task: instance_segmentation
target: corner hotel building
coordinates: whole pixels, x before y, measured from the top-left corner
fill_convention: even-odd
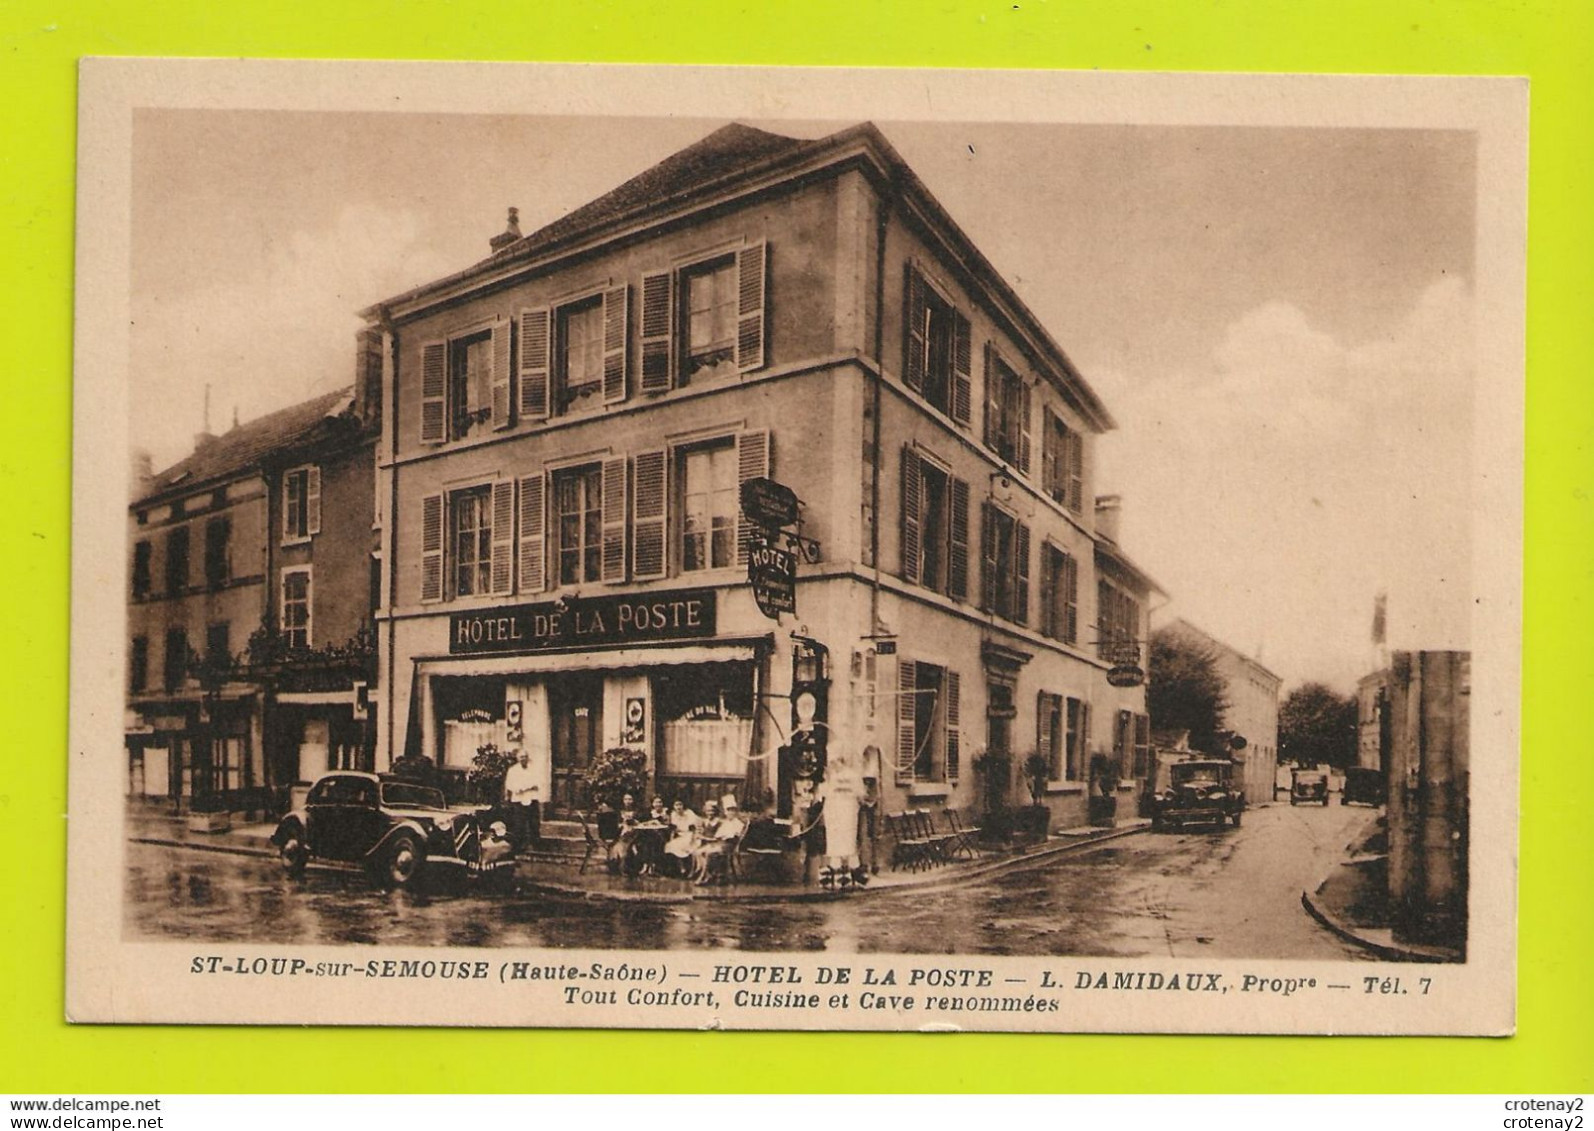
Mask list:
[[[416,753],[461,772],[484,742],[533,750],[554,809],[584,806],[583,771],[597,751],[624,744],[647,752],[654,791],[694,803],[728,790],[744,796],[777,789],[774,750],[790,728],[794,635],[828,647],[830,749],[879,747],[884,809],[980,805],[974,762],[981,749],[1013,754],[1013,800],[1024,796],[1017,769],[1031,751],[1048,759],[1054,824],[1082,823],[1090,754],[1115,757],[1129,791],[1149,762],[1143,687],[1110,687],[1107,669],[1143,651],[1152,583],[1115,542],[1116,499],[1093,497],[1094,438],[1113,424],[1105,406],[1036,319],[872,124],[805,141],[730,124],[542,229],[522,236],[514,213],[482,262],[371,307],[363,315],[383,339],[384,416],[376,479],[382,555],[377,765]],[[746,578],[750,530],[738,507],[739,483],[762,475],[789,486],[801,501],[801,535],[814,545],[798,566],[795,615],[763,616]]]

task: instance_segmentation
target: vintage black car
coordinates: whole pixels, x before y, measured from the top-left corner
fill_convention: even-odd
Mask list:
[[[1329,786],[1327,774],[1319,770],[1296,769],[1292,771],[1290,798],[1291,806],[1316,802],[1325,806],[1329,805]]]
[[[1226,759],[1195,758],[1171,763],[1169,767],[1169,786],[1152,797],[1151,814],[1154,829],[1193,824],[1213,824],[1221,828],[1228,820],[1239,827],[1245,806],[1245,793],[1234,785],[1235,763]]]
[[[481,816],[477,811],[449,809],[440,790],[390,776],[355,772],[336,772],[320,778],[312,787],[303,806],[284,817],[272,837],[285,871],[292,877],[302,873],[310,859],[361,864],[374,881],[389,888],[409,885],[424,873],[439,879],[481,874],[503,879],[514,872],[512,855],[493,850],[491,833],[484,836]]]

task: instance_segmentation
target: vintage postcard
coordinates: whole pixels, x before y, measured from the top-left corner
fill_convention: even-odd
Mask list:
[[[73,1021],[1047,1031],[1504,1034],[1513,1030],[1527,85],[1510,79],[109,60],[82,64],[79,192],[68,1008]]]

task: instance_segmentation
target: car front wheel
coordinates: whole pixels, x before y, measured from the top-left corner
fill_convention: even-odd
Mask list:
[[[296,878],[303,874],[308,860],[308,850],[304,840],[302,830],[295,827],[284,833],[284,838],[279,848],[279,860],[284,871],[288,876]]]
[[[424,862],[424,849],[418,840],[410,833],[401,833],[395,837],[382,857],[379,874],[386,887],[405,887],[415,880]]]
[[[1237,810],[1232,817],[1234,827],[1238,828],[1241,824],[1242,812]]]

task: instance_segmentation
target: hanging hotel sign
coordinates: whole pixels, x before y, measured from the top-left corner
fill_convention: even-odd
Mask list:
[[[776,618],[781,613],[796,613],[795,592],[796,569],[795,554],[788,550],[764,544],[756,539],[749,548],[749,578],[758,607],[766,617]]]
[[[716,600],[712,589],[691,589],[642,594],[601,596],[491,608],[450,614],[449,649],[450,654],[510,653],[701,638],[716,634]]]
[[[1125,688],[1140,686],[1144,681],[1144,671],[1136,664],[1116,664],[1109,669],[1106,676],[1108,684],[1114,687]]]
[[[740,489],[740,504],[743,513],[750,522],[763,527],[778,528],[796,524],[798,520],[798,498],[792,489],[769,478],[755,477],[742,483]]]

